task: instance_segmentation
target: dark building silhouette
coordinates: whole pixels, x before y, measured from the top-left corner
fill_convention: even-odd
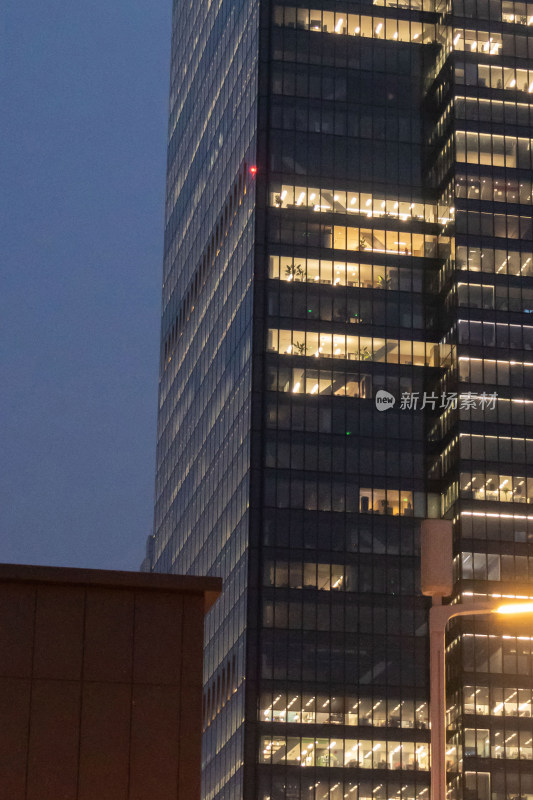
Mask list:
[[[203,618],[221,591],[220,579],[147,575],[128,572],[0,565],[0,798],[8,800],[200,800]]]
[[[205,800],[427,800],[429,782],[427,604],[418,591],[418,529],[421,518],[443,516],[455,520],[456,596],[533,596],[533,536],[528,505],[533,499],[533,323],[533,239],[531,222],[533,53],[532,4],[478,0],[393,0],[302,3],[295,0],[174,3],[155,523],[145,569],[222,575],[225,592],[206,623],[204,778]],[[455,623],[450,632],[449,800],[509,800],[533,796],[531,639],[480,619]]]

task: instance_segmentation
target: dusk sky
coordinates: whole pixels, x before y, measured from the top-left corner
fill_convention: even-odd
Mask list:
[[[0,293],[1,340],[0,561],[120,569],[139,569],[147,535],[152,528],[164,204],[171,0],[93,0],[89,3],[60,0],[6,0],[3,14],[2,43],[1,230],[2,287]]]

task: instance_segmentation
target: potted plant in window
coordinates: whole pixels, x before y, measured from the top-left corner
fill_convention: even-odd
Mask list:
[[[510,488],[504,488],[501,490],[504,496],[505,502],[509,502],[512,491]]]
[[[296,353],[297,354],[301,356],[306,354],[307,348],[306,344],[301,342],[296,341],[293,345],[293,348]]]
[[[293,263],[286,266],[285,273],[288,280],[302,280],[305,273],[301,265]]]

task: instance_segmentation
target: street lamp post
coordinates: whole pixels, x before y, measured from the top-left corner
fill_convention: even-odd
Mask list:
[[[500,604],[497,600],[468,604],[442,605],[442,598],[451,595],[453,587],[452,556],[452,529],[451,522],[443,520],[423,520],[421,528],[421,585],[422,593],[432,597],[432,606],[429,617],[430,651],[430,711],[431,733],[431,789],[430,800],[446,800],[446,692],[445,669],[445,635],[447,624],[453,617],[498,614],[533,613],[533,602]]]
[[[453,617],[462,616],[484,615],[498,612],[497,605],[489,602],[481,604],[464,605],[460,604],[449,606],[441,605],[434,597],[429,620],[430,636],[430,710],[431,732],[431,800],[445,800],[446,796],[446,692],[445,669],[445,635],[447,624]]]

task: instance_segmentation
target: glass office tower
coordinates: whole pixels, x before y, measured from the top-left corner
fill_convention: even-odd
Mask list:
[[[533,532],[526,504],[533,501],[533,428],[533,328],[526,315],[533,311],[533,241],[531,220],[533,52],[533,5],[493,0],[382,0],[375,2],[275,0],[174,0],[155,522],[145,569],[222,575],[224,594],[206,620],[204,798],[214,800],[428,800],[429,778],[427,602],[418,592],[418,529],[421,518],[444,516],[454,521],[457,599],[533,596]],[[533,796],[531,625],[478,620],[456,622],[450,631],[448,780],[451,800],[513,800]]]

